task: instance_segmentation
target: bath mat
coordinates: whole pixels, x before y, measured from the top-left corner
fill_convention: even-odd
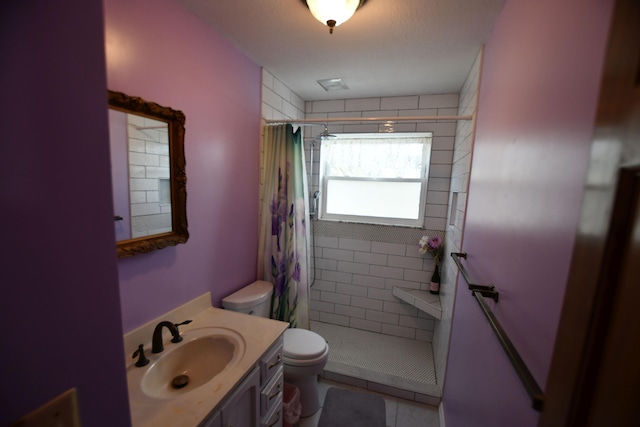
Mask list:
[[[318,425],[320,427],[386,427],[386,420],[385,402],[382,397],[350,390],[334,388],[328,388],[323,406]]]

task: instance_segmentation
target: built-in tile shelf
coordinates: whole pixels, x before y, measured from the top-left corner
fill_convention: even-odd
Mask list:
[[[393,295],[403,301],[413,306],[439,320],[442,316],[442,309],[439,296],[430,293],[426,291],[393,287],[392,292]]]

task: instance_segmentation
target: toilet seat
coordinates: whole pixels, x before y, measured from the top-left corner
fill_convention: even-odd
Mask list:
[[[289,328],[284,333],[284,338],[283,355],[284,363],[293,366],[307,366],[323,362],[328,356],[328,346],[325,340],[318,334],[308,330],[296,328]]]

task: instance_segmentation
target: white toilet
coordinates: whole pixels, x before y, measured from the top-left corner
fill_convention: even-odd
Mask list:
[[[300,400],[302,407],[301,417],[313,415],[320,407],[317,385],[317,376],[323,369],[327,361],[329,349],[325,340],[320,335],[305,329],[291,328],[284,331],[284,339],[283,360],[285,381],[298,387],[300,391]],[[262,281],[257,281],[222,299],[223,308],[234,311],[269,318],[273,286],[270,282]]]

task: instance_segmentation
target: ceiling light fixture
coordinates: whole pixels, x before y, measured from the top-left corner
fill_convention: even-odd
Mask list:
[[[302,0],[307,6],[314,17],[319,21],[329,27],[330,34],[332,34],[335,27],[345,22],[352,17],[356,10],[366,3],[367,0]]]

